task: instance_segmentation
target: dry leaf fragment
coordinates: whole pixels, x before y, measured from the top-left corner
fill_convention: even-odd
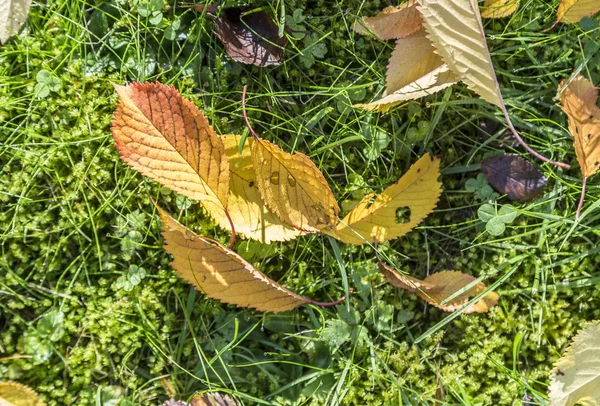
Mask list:
[[[441,182],[438,181],[440,160],[429,155],[425,155],[418,160],[398,182],[388,187],[376,197],[374,193],[368,195],[342,220],[338,223],[335,230],[324,229],[324,232],[344,242],[359,245],[376,241],[381,242],[397,238],[406,234],[419,224],[436,207],[441,191]]]
[[[417,9],[417,0],[410,0],[399,7],[390,6],[381,11],[379,14],[373,17],[365,17],[355,23],[354,29],[357,33],[362,34],[372,33],[380,39],[385,40],[403,38],[408,36],[419,30],[422,26],[422,22],[421,17]]]
[[[224,10],[222,17],[215,17],[215,34],[221,41],[225,47],[227,54],[236,61],[259,66],[280,65],[288,40],[286,36],[279,37],[279,28],[268,14],[261,10],[254,12],[252,7],[236,7]]]
[[[600,321],[594,321],[589,323],[581,330],[577,334],[563,356],[556,363],[550,375],[549,395],[549,406],[573,406],[577,404],[588,405],[600,405]]]
[[[513,14],[518,8],[520,4],[520,0],[486,0],[484,4],[481,7],[481,17],[486,18],[501,18],[509,16]]]
[[[3,44],[13,35],[18,32],[21,27],[27,19],[31,3],[31,0],[0,0],[0,43]]]
[[[251,147],[253,165],[256,172],[256,182],[266,205],[278,215],[282,221],[300,230],[308,232],[317,232],[325,227],[332,227],[338,219],[339,207],[334,196],[323,175],[307,155],[297,152],[293,156],[270,142],[256,138]]]
[[[422,299],[431,304],[445,311],[451,312],[459,309],[467,303],[470,298],[478,295],[486,290],[486,286],[481,282],[461,293],[448,302],[443,304],[442,303],[473,282],[476,278],[458,271],[442,271],[431,275],[422,280],[417,279],[400,273],[379,261],[379,268],[390,284],[404,290],[415,293]],[[477,302],[467,308],[463,313],[482,312],[487,312],[489,309],[497,304],[499,297],[497,293],[493,292],[489,292]]]
[[[229,165],[222,140],[215,132],[202,112],[191,102],[185,99],[172,87],[157,83],[133,83],[127,86],[114,85],[119,97],[119,101],[112,126],[112,134],[122,159],[134,169],[175,191],[193,200],[212,200],[223,208],[227,207],[227,200],[229,193]]]
[[[236,253],[216,241],[198,235],[182,225],[158,207],[162,222],[162,234],[165,239],[164,249],[174,257],[171,265],[183,279],[190,283],[207,296],[225,303],[233,304],[239,307],[253,308],[262,311],[276,313],[291,310],[303,304],[313,304],[319,306],[331,306],[341,303],[345,298],[329,303],[316,302],[298,295],[278,284],[260,272]]]
[[[19,383],[9,381],[7,382],[0,382],[0,406],[46,406],[46,403],[40,399],[39,395],[32,389]]]
[[[283,241],[295,238],[303,232],[282,222],[279,217],[265,205],[257,186],[251,152],[251,147],[255,141],[251,138],[246,139],[242,152],[239,152],[239,145],[242,137],[238,135],[225,135],[221,137],[225,146],[230,165],[230,191],[228,199],[228,211],[237,233],[249,238],[255,239],[267,244],[273,241]],[[229,221],[223,210],[216,203],[209,201],[203,201],[202,204],[216,222],[222,227],[226,229],[230,227]]]
[[[544,189],[548,184],[547,180],[543,175],[533,164],[518,155],[499,154],[487,158],[482,161],[481,166],[482,171],[488,181],[496,190],[502,194],[506,194],[510,200],[516,200],[520,202],[526,202],[532,200],[541,195]]]
[[[557,11],[557,21],[566,24],[579,22],[583,17],[592,16],[600,10],[600,1],[596,0],[562,0]]]
[[[190,406],[238,406],[240,405],[234,398],[227,394],[223,394],[218,392],[214,392],[210,393],[206,393],[201,396],[194,396],[190,403]]]

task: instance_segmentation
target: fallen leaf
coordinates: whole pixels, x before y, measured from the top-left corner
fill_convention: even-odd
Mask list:
[[[238,62],[260,66],[280,65],[288,40],[286,36],[279,37],[279,27],[266,12],[260,10],[256,11],[251,7],[235,7],[222,10],[222,17],[214,17],[215,25],[214,32],[223,44],[228,55]]]
[[[385,40],[403,38],[408,36],[419,30],[422,26],[422,22],[421,17],[417,9],[417,0],[410,0],[399,7],[390,6],[381,11],[379,14],[373,17],[364,17],[356,22],[353,29],[360,34],[365,34],[372,33],[380,39]]]
[[[600,404],[600,321],[594,321],[589,323],[577,333],[564,355],[557,361],[550,375],[549,396],[549,406],[572,406],[579,404],[592,406]]]
[[[173,87],[157,83],[133,83],[127,86],[114,85],[119,97],[119,101],[112,126],[112,134],[122,159],[134,169],[167,187],[193,200],[211,200],[226,209],[229,192],[229,165],[222,140],[215,132],[202,112],[191,102],[183,98]]]
[[[0,406],[44,406],[47,404],[40,399],[39,395],[32,389],[26,386],[16,382],[6,381],[8,382],[0,382]]]
[[[483,29],[478,5],[476,0],[422,0],[419,9],[422,16],[424,25],[437,52],[448,65],[451,71],[457,75],[469,88],[477,93],[485,100],[500,107],[504,104],[500,93],[498,84],[488,49]]]
[[[520,4],[520,0],[486,0],[484,4],[481,7],[481,17],[486,18],[501,18],[509,16],[513,14],[518,8]]]
[[[557,21],[566,24],[579,22],[583,17],[592,16],[600,10],[600,2],[597,0],[562,0],[557,11]]]
[[[380,100],[366,104],[359,104],[355,106],[371,110],[385,111],[403,101],[419,98],[432,94],[454,84],[458,79],[449,69],[440,56],[436,54],[430,40],[426,36],[426,31],[422,29],[409,37],[397,40],[395,48],[388,63],[386,77],[386,92]]]
[[[194,396],[190,403],[190,406],[239,406],[239,403],[233,398],[229,395],[216,392],[206,393],[201,396]]]
[[[441,182],[438,181],[440,160],[429,155],[425,155],[418,160],[398,182],[390,186],[377,196],[373,193],[366,195],[344,219],[339,222],[334,230],[324,228],[324,232],[346,243],[359,245],[376,241],[381,242],[397,238],[406,234],[419,224],[436,207],[441,191]]]
[[[237,233],[249,238],[255,239],[267,244],[276,241],[283,241],[295,238],[303,232],[282,222],[279,217],[265,205],[257,186],[251,152],[251,147],[255,141],[251,138],[246,139],[243,149],[239,153],[239,145],[242,137],[238,135],[225,135],[221,137],[225,146],[230,165],[230,190],[227,209]],[[209,201],[201,201],[202,204],[216,222],[222,227],[226,229],[230,228],[229,220],[219,205]]]
[[[162,220],[162,234],[165,239],[164,249],[174,257],[171,265],[183,279],[192,284],[200,291],[210,298],[241,307],[248,307],[263,311],[276,313],[293,309],[311,301],[292,292],[278,284],[260,272],[236,253],[222,245],[218,242],[198,235],[189,230],[167,214],[162,209],[158,209]]]
[[[445,311],[451,312],[459,309],[467,303],[470,298],[478,295],[486,290],[486,286],[480,282],[456,296],[447,303],[442,303],[451,297],[477,279],[473,276],[457,271],[442,271],[431,275],[422,280],[405,275],[379,261],[379,268],[390,284],[398,288],[417,294],[420,298],[433,305]],[[463,313],[486,312],[492,307],[496,305],[499,299],[498,293],[493,292],[489,292],[478,301],[467,308]]]
[[[516,200],[520,202],[526,202],[534,199],[541,195],[544,189],[548,184],[547,180],[543,175],[533,164],[518,155],[499,154],[484,159],[481,164],[481,169],[487,180],[499,193],[504,194],[511,200]]]
[[[579,74],[569,83],[560,96],[561,109],[567,114],[569,126],[569,130],[574,139],[574,145],[577,158],[584,178],[591,176],[597,172],[600,164],[600,109],[596,105],[598,98],[598,90],[591,82]],[[567,82],[563,80],[559,85],[559,89],[563,88]]]
[[[31,3],[31,0],[0,0],[0,43],[4,44],[12,35],[16,34],[27,19]]]
[[[276,213],[283,222],[291,225],[297,229],[308,232],[317,232],[323,228],[333,226],[337,220],[339,208],[334,196],[323,175],[307,156],[297,151],[293,156],[277,146],[265,140],[255,139],[251,147],[253,165],[256,172],[256,183],[267,206]]]

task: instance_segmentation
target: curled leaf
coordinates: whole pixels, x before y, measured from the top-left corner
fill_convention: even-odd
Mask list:
[[[0,0],[0,44],[4,44],[12,35],[16,34],[27,19],[31,3],[31,0]]]
[[[520,0],[486,0],[484,4],[481,7],[481,18],[501,18],[509,16],[513,14],[518,8],[520,4]]]
[[[375,197],[374,193],[365,196],[347,216],[338,223],[335,230],[325,229],[324,232],[346,243],[359,244],[371,243],[375,241],[381,242],[397,238],[406,234],[419,224],[436,207],[441,191],[441,182],[438,181],[440,160],[429,155],[425,155],[419,159],[399,181],[385,189],[382,193]]]
[[[379,261],[379,268],[389,283],[398,288],[417,294],[420,298],[442,310],[450,312],[460,309],[468,302],[470,298],[478,295],[486,290],[486,286],[481,281],[456,295],[460,291],[471,284],[476,278],[458,271],[442,271],[431,275],[422,280],[405,275]],[[486,312],[492,307],[496,305],[499,299],[498,293],[493,292],[489,292],[478,301],[467,308],[463,313]],[[446,302],[444,301],[453,298]]]
[[[222,17],[215,17],[215,24],[214,33],[222,42],[228,55],[235,60],[247,64],[253,64],[259,66],[280,65],[288,41],[285,35],[279,37],[279,28],[268,14],[262,10],[254,11],[252,7],[235,7],[224,10]]]
[[[29,387],[16,382],[6,381],[8,382],[0,382],[0,406],[46,406],[46,404],[33,389],[29,388]]]
[[[283,241],[295,238],[302,232],[282,222],[279,217],[266,206],[258,189],[251,153],[251,147],[255,141],[251,138],[246,140],[241,153],[239,151],[241,136],[237,135],[223,135],[222,138],[230,164],[230,191],[228,199],[228,211],[237,233],[249,238],[255,239],[267,244],[273,241]],[[202,204],[212,217],[221,227],[228,229],[230,224],[223,210],[216,203],[209,201],[203,201]]]
[[[362,34],[372,33],[380,39],[385,40],[403,38],[408,36],[419,30],[422,26],[422,22],[421,17],[417,9],[417,0],[410,0],[399,7],[389,6],[374,17],[365,17],[355,23],[354,29],[357,33]]]
[[[591,16],[600,11],[600,2],[597,0],[562,0],[557,11],[557,21],[566,24],[578,23],[584,17]]]
[[[483,173],[488,181],[499,193],[504,194],[511,200],[516,200],[520,202],[526,202],[534,199],[542,194],[543,190],[548,184],[547,180],[543,175],[533,164],[518,155],[499,154],[487,158],[482,161],[481,168]]]
[[[222,140],[215,132],[202,112],[191,102],[185,99],[172,87],[157,83],[133,83],[127,86],[114,85],[119,97],[119,101],[112,126],[112,134],[122,159],[134,169],[167,187],[193,200],[211,200],[223,208],[227,207],[227,200],[229,193],[229,165]]]
[[[197,235],[182,225],[159,208],[162,224],[162,234],[165,239],[164,249],[174,257],[171,265],[178,273],[181,278],[192,284],[199,290],[210,298],[241,307],[248,307],[263,311],[276,313],[293,309],[310,301],[292,292],[278,284],[257,270],[249,263],[237,254],[216,241]]]
[[[256,183],[267,206],[277,214],[282,221],[300,230],[308,232],[316,232],[325,227],[330,227],[335,224],[339,210],[336,200],[323,175],[307,156],[297,151],[293,156],[277,146],[265,140],[255,139],[251,147],[252,159],[256,175]]]
[[[557,361],[550,375],[549,396],[549,406],[573,406],[577,404],[586,405],[600,405],[600,321],[594,321],[589,323],[581,330],[577,334],[563,356]]]

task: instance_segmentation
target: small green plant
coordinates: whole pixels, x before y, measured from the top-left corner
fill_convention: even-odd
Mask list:
[[[133,290],[136,286],[140,284],[143,279],[148,275],[145,269],[134,265],[130,265],[129,269],[126,275],[120,276],[115,282],[115,289],[122,289],[128,292]]]
[[[300,60],[306,68],[311,68],[316,61],[316,59],[323,59],[327,52],[327,45],[319,40],[319,36],[315,34],[310,34],[312,35],[304,37],[304,50],[300,56]]]
[[[511,224],[519,215],[513,206],[509,204],[503,205],[498,209],[498,205],[484,204],[478,210],[478,218],[486,224],[486,231],[493,236],[499,236],[504,233],[507,224]]]
[[[498,198],[499,194],[494,191],[486,179],[484,174],[480,173],[476,178],[472,178],[467,180],[465,184],[465,191],[475,194],[475,198],[481,201],[492,201]]]
[[[36,78],[37,83],[35,86],[34,90],[37,98],[45,98],[52,92],[57,92],[62,88],[62,83],[60,79],[55,76],[50,72],[44,69],[42,69],[37,73]]]
[[[32,356],[34,365],[38,365],[50,360],[53,352],[53,343],[58,341],[64,336],[65,332],[63,325],[64,319],[64,314],[58,310],[52,310],[39,319],[35,328],[30,328],[24,332],[23,343],[25,353]]]

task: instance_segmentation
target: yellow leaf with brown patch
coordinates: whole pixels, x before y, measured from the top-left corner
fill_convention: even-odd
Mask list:
[[[285,223],[305,232],[317,232],[325,227],[332,227],[338,219],[339,207],[334,196],[323,175],[307,156],[301,153],[289,154],[277,146],[265,140],[255,139],[251,147],[252,159],[256,176],[256,182],[266,205]]]
[[[486,0],[484,4],[480,7],[481,17],[484,18],[501,18],[509,16],[513,14],[518,8],[520,4],[520,0]]]
[[[406,234],[419,224],[425,217],[431,213],[437,204],[441,191],[441,182],[438,181],[440,160],[429,155],[425,155],[419,159],[399,181],[387,188],[377,196],[373,193],[366,196],[358,204],[345,218],[338,223],[335,230],[323,229],[324,232],[346,243],[361,244],[386,241],[397,238]]]
[[[112,126],[112,134],[122,159],[134,169],[178,193],[194,200],[211,200],[226,209],[229,192],[229,165],[222,140],[215,132],[202,112],[191,102],[183,98],[175,88],[158,83],[133,83],[126,86],[114,85],[119,97],[119,101]]]
[[[197,235],[185,227],[159,208],[162,224],[162,234],[165,239],[164,249],[174,257],[171,265],[183,279],[192,284],[200,291],[210,298],[241,307],[248,307],[263,311],[276,313],[293,309],[311,301],[292,292],[278,284],[260,272],[236,253],[216,241]]]
[[[238,135],[222,135],[222,139],[224,143],[229,161],[230,177],[230,190],[228,200],[228,212],[234,225],[236,232],[248,238],[255,239],[267,244],[274,241],[283,241],[292,239],[303,233],[302,232],[282,222],[279,217],[265,205],[258,189],[251,153],[251,147],[255,141],[251,138],[246,139],[241,154],[238,148],[242,137]],[[202,205],[219,225],[226,229],[230,229],[230,224],[224,212],[218,205],[211,201],[202,201]]]
[[[597,172],[600,165],[600,109],[596,105],[598,98],[598,89],[588,80],[583,75],[578,75],[569,83],[560,96],[561,109],[567,114],[570,134],[573,136],[576,155],[584,178],[591,176]],[[559,85],[559,89],[563,89],[567,81],[562,81]]]
[[[0,406],[46,406],[46,404],[33,389],[19,383],[10,381],[5,382],[0,382]]]
[[[600,1],[596,0],[562,0],[557,11],[557,21],[567,24],[577,23],[584,17],[588,16],[590,17],[599,11],[600,11]]]
[[[459,309],[467,303],[469,299],[478,295],[486,290],[486,286],[481,282],[476,283],[475,285],[455,296],[454,295],[472,283],[476,278],[458,271],[442,271],[431,275],[422,280],[405,275],[386,265],[379,261],[379,268],[390,284],[398,288],[417,294],[420,298],[433,305],[445,311],[451,312]],[[463,313],[482,312],[486,312],[492,307],[496,305],[499,299],[498,294],[494,292],[489,292],[478,301],[467,308]],[[444,303],[444,301],[452,297],[450,301]]]
[[[421,17],[417,9],[417,0],[410,0],[399,7],[390,6],[381,11],[379,14],[373,17],[365,17],[355,23],[354,29],[357,33],[362,34],[372,33],[382,40],[394,39],[407,37],[417,31],[422,27],[422,22]]]

